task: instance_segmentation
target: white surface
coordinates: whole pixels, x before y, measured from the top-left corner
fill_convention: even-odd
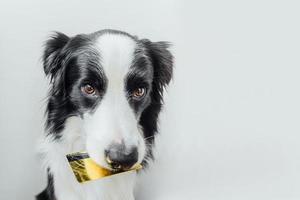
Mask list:
[[[300,199],[300,193],[300,113],[300,78],[299,52],[300,54],[299,1],[229,1],[131,1],[60,1],[56,0],[48,1],[31,0],[25,1],[2,0],[0,4],[0,126],[1,130],[0,141],[1,164],[0,171],[0,199],[30,199],[45,186],[45,180],[34,155],[35,140],[43,131],[43,114],[47,84],[43,74],[40,59],[43,42],[54,29],[70,35],[92,32],[104,28],[115,28],[154,40],[168,40],[174,43],[173,51],[177,59],[174,81],[169,90],[166,100],[167,107],[161,118],[161,137],[157,146],[159,151],[155,165],[143,175],[137,196],[144,200],[193,199],[221,200],[228,199]]]

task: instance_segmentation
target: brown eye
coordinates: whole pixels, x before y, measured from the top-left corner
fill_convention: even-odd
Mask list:
[[[139,88],[135,89],[132,93],[132,96],[135,98],[139,99],[143,97],[145,95],[146,91],[146,89],[144,88]]]
[[[83,92],[89,95],[91,95],[95,94],[96,91],[95,91],[94,87],[90,86],[92,85],[87,84],[82,87]]]

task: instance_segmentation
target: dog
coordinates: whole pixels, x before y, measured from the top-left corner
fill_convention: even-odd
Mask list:
[[[163,103],[163,91],[172,78],[173,70],[173,57],[169,49],[170,45],[168,42],[152,42],[147,39],[140,39],[125,32],[107,29],[88,34],[81,34],[71,37],[56,31],[46,42],[43,57],[43,69],[50,82],[50,87],[47,100],[45,130],[46,133],[40,143],[39,148],[48,182],[46,188],[36,196],[36,200],[134,200],[134,189],[137,172],[133,171],[114,176],[97,181],[92,181],[82,184],[77,182],[68,164],[66,154],[81,151],[87,151],[90,157],[98,164],[110,170],[130,169],[141,163],[145,168],[153,156],[153,146],[158,129],[157,122]]]

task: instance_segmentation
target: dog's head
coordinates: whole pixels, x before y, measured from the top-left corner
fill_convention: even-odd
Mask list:
[[[51,86],[47,111],[47,128],[50,134],[54,134],[58,138],[60,137],[66,121],[70,116],[77,116],[81,118],[87,151],[98,164],[111,169],[127,169],[146,160],[147,157],[152,156],[151,148],[157,128],[157,120],[162,104],[162,95],[164,87],[168,84],[172,76],[173,63],[171,54],[168,50],[169,45],[165,42],[152,42],[146,39],[141,40],[126,33],[112,30],[104,30],[92,34],[69,37],[61,33],[57,33],[47,41],[43,58],[45,74],[51,78]]]

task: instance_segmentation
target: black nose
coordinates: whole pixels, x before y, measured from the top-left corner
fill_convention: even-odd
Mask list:
[[[119,170],[127,170],[131,168],[138,160],[138,152],[137,147],[126,148],[125,145],[113,145],[107,150],[105,150],[105,154],[107,163],[114,169]]]

